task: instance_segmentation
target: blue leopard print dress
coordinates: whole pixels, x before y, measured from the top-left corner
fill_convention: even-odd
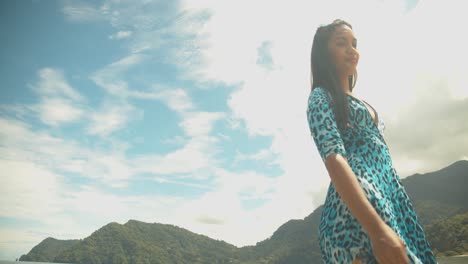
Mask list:
[[[420,264],[431,264],[437,262],[409,198],[392,163],[388,147],[383,137],[384,123],[375,110],[377,125],[372,118],[367,108],[362,101],[350,95],[346,95],[349,105],[350,115],[347,127],[341,135],[338,129],[333,110],[333,102],[329,93],[323,87],[317,87],[312,90],[308,99],[307,117],[311,134],[324,163],[327,156],[336,152],[344,156],[355,174],[369,201],[381,217],[400,237],[407,244],[406,251],[411,263]],[[324,264],[337,263],[341,264],[351,263],[358,256],[363,263],[378,263],[373,254],[371,243],[367,234],[336,191],[332,182],[330,182],[319,225],[319,242]]]

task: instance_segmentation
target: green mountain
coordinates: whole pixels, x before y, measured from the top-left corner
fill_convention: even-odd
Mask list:
[[[219,263],[251,264],[256,263],[289,264],[321,263],[317,232],[322,205],[303,220],[291,220],[279,227],[271,237],[252,246],[238,248],[223,241],[215,240],[176,226],[156,223],[152,224],[131,220],[125,224],[111,223],[101,228],[83,240],[58,240],[50,238],[46,239],[32,249],[27,255],[23,255],[20,260],[98,264],[111,263]],[[468,160],[458,161],[443,169],[430,173],[413,175],[401,180],[411,198],[415,209],[431,243],[436,253],[451,255],[468,251],[468,192],[464,191],[468,178]]]
[[[60,240],[49,237],[44,240],[40,243],[34,247],[32,249],[27,255],[23,255],[20,259],[22,261],[28,261],[45,262],[53,260],[58,255],[76,245],[79,244],[80,240]]]
[[[452,256],[453,255],[459,255],[468,252],[468,213],[464,213],[455,216],[449,219],[438,220],[425,227],[425,231],[427,235],[436,254],[440,252],[440,255]]]
[[[460,160],[440,170],[424,174],[415,174],[402,180],[402,182],[413,204],[415,210],[418,214],[421,224],[426,225],[438,220],[446,219],[468,211],[468,194],[467,190],[468,176],[468,160]]]
[[[111,223],[101,228],[85,239],[67,250],[64,250],[53,259],[54,262],[70,263],[187,263],[229,263],[237,251],[236,247],[225,242],[212,239],[202,235],[195,234],[185,229],[176,226],[156,223],[150,224],[133,220],[129,220],[126,224]]]
[[[252,246],[243,247],[240,249],[241,263],[268,263],[301,264],[317,264],[322,263],[319,249],[318,238],[318,228],[321,212],[323,206],[319,206],[314,212],[302,220],[290,220],[278,228],[271,237]]]

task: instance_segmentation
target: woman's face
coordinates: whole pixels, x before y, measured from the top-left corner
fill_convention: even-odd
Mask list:
[[[357,41],[351,28],[345,25],[341,25],[336,27],[330,38],[328,43],[328,47],[330,54],[331,58],[335,64],[339,75],[342,76],[347,76],[351,75],[356,71],[356,67],[359,59],[359,53],[357,50]]]

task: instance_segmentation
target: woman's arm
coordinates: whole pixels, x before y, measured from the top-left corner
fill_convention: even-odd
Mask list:
[[[346,158],[338,154],[331,154],[326,159],[325,164],[332,182],[340,196],[352,213],[361,224],[370,237],[379,232],[386,224],[377,213],[367,198],[354,173],[348,164]]]
[[[401,264],[410,263],[406,254],[404,242],[399,237],[381,218],[368,200],[354,173],[350,167],[345,157],[339,154],[330,154],[325,161],[325,165],[336,190],[351,212],[360,223],[367,233],[371,241],[375,256],[379,262],[383,264],[390,263]]]
[[[374,254],[380,264],[410,264],[405,251],[404,243],[392,229],[382,220],[368,200],[354,173],[346,160],[347,154],[344,142],[341,137],[335,117],[332,105],[332,101],[324,88],[316,87],[309,96],[307,112],[307,117],[311,134],[336,190],[351,212],[363,227],[367,233],[371,241]]]

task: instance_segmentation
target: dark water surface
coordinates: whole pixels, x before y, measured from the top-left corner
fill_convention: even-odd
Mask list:
[[[462,256],[464,257],[459,256],[461,257],[442,257],[437,259],[439,263],[440,264],[468,264],[468,256]]]
[[[32,264],[60,264],[60,263],[44,262],[39,262],[23,261],[14,261],[0,260],[0,264],[16,264],[14,263],[18,264],[20,263],[29,264],[27,263]]]
[[[468,256],[465,256],[461,257],[442,257],[437,259],[439,264],[468,264]],[[0,259],[0,264],[10,264],[21,263],[40,264],[51,264],[53,263],[43,262],[25,262],[5,261],[1,261]]]

